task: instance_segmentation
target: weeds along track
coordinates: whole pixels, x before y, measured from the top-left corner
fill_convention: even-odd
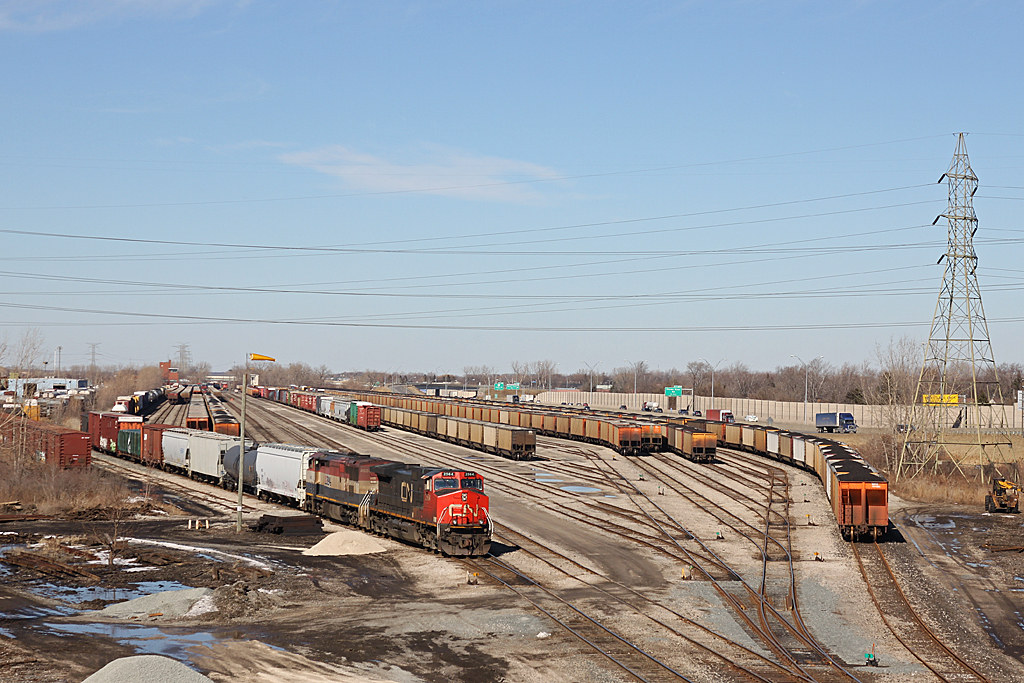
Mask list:
[[[196,501],[209,508],[220,511],[224,514],[236,514],[237,496],[214,485],[189,479],[184,475],[167,472],[163,470],[129,462],[104,454],[100,454],[94,451],[94,463],[106,470],[122,476],[145,482],[149,481],[161,489],[174,492],[177,496]],[[253,512],[257,509],[243,503],[243,511]],[[191,485],[183,484],[182,479],[187,480]]]
[[[902,589],[881,547],[876,543],[871,544],[872,550],[862,554],[857,543],[850,543],[851,548],[872,600],[887,627],[904,648],[941,681],[950,683],[959,682],[991,683],[989,679],[971,665],[945,644],[916,611]]]

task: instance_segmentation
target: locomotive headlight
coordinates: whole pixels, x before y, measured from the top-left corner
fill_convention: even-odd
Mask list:
[[[464,490],[461,494],[462,500],[463,502],[467,501],[467,492],[465,491]]]

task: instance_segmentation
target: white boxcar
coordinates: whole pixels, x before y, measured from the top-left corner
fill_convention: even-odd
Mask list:
[[[257,493],[261,498],[276,500],[301,507],[305,500],[304,480],[310,456],[322,450],[305,446],[270,443],[258,447],[256,464],[257,484]]]
[[[341,422],[348,422],[348,414],[351,401],[336,398],[332,404],[332,409],[330,417]]]
[[[325,395],[327,396],[318,396],[317,401],[317,407],[316,411],[320,416],[332,417],[332,408],[334,400],[333,396]]]
[[[164,466],[187,473],[189,469],[188,455],[189,451],[189,434],[192,430],[184,428],[164,429],[161,439],[161,445],[164,457]]]
[[[238,439],[229,435],[199,430],[187,430],[190,432],[188,441],[190,469],[189,476],[219,484],[224,474],[223,460],[225,453],[234,446],[237,450]]]

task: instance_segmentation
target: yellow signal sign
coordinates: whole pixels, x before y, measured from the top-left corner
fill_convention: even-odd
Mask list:
[[[922,403],[925,405],[955,405],[959,403],[959,394],[936,394],[934,395],[922,395]]]

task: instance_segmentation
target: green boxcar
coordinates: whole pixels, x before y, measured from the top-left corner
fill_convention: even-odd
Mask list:
[[[138,460],[141,456],[141,429],[122,429],[118,432],[117,443],[117,452],[128,455],[133,458]]]

